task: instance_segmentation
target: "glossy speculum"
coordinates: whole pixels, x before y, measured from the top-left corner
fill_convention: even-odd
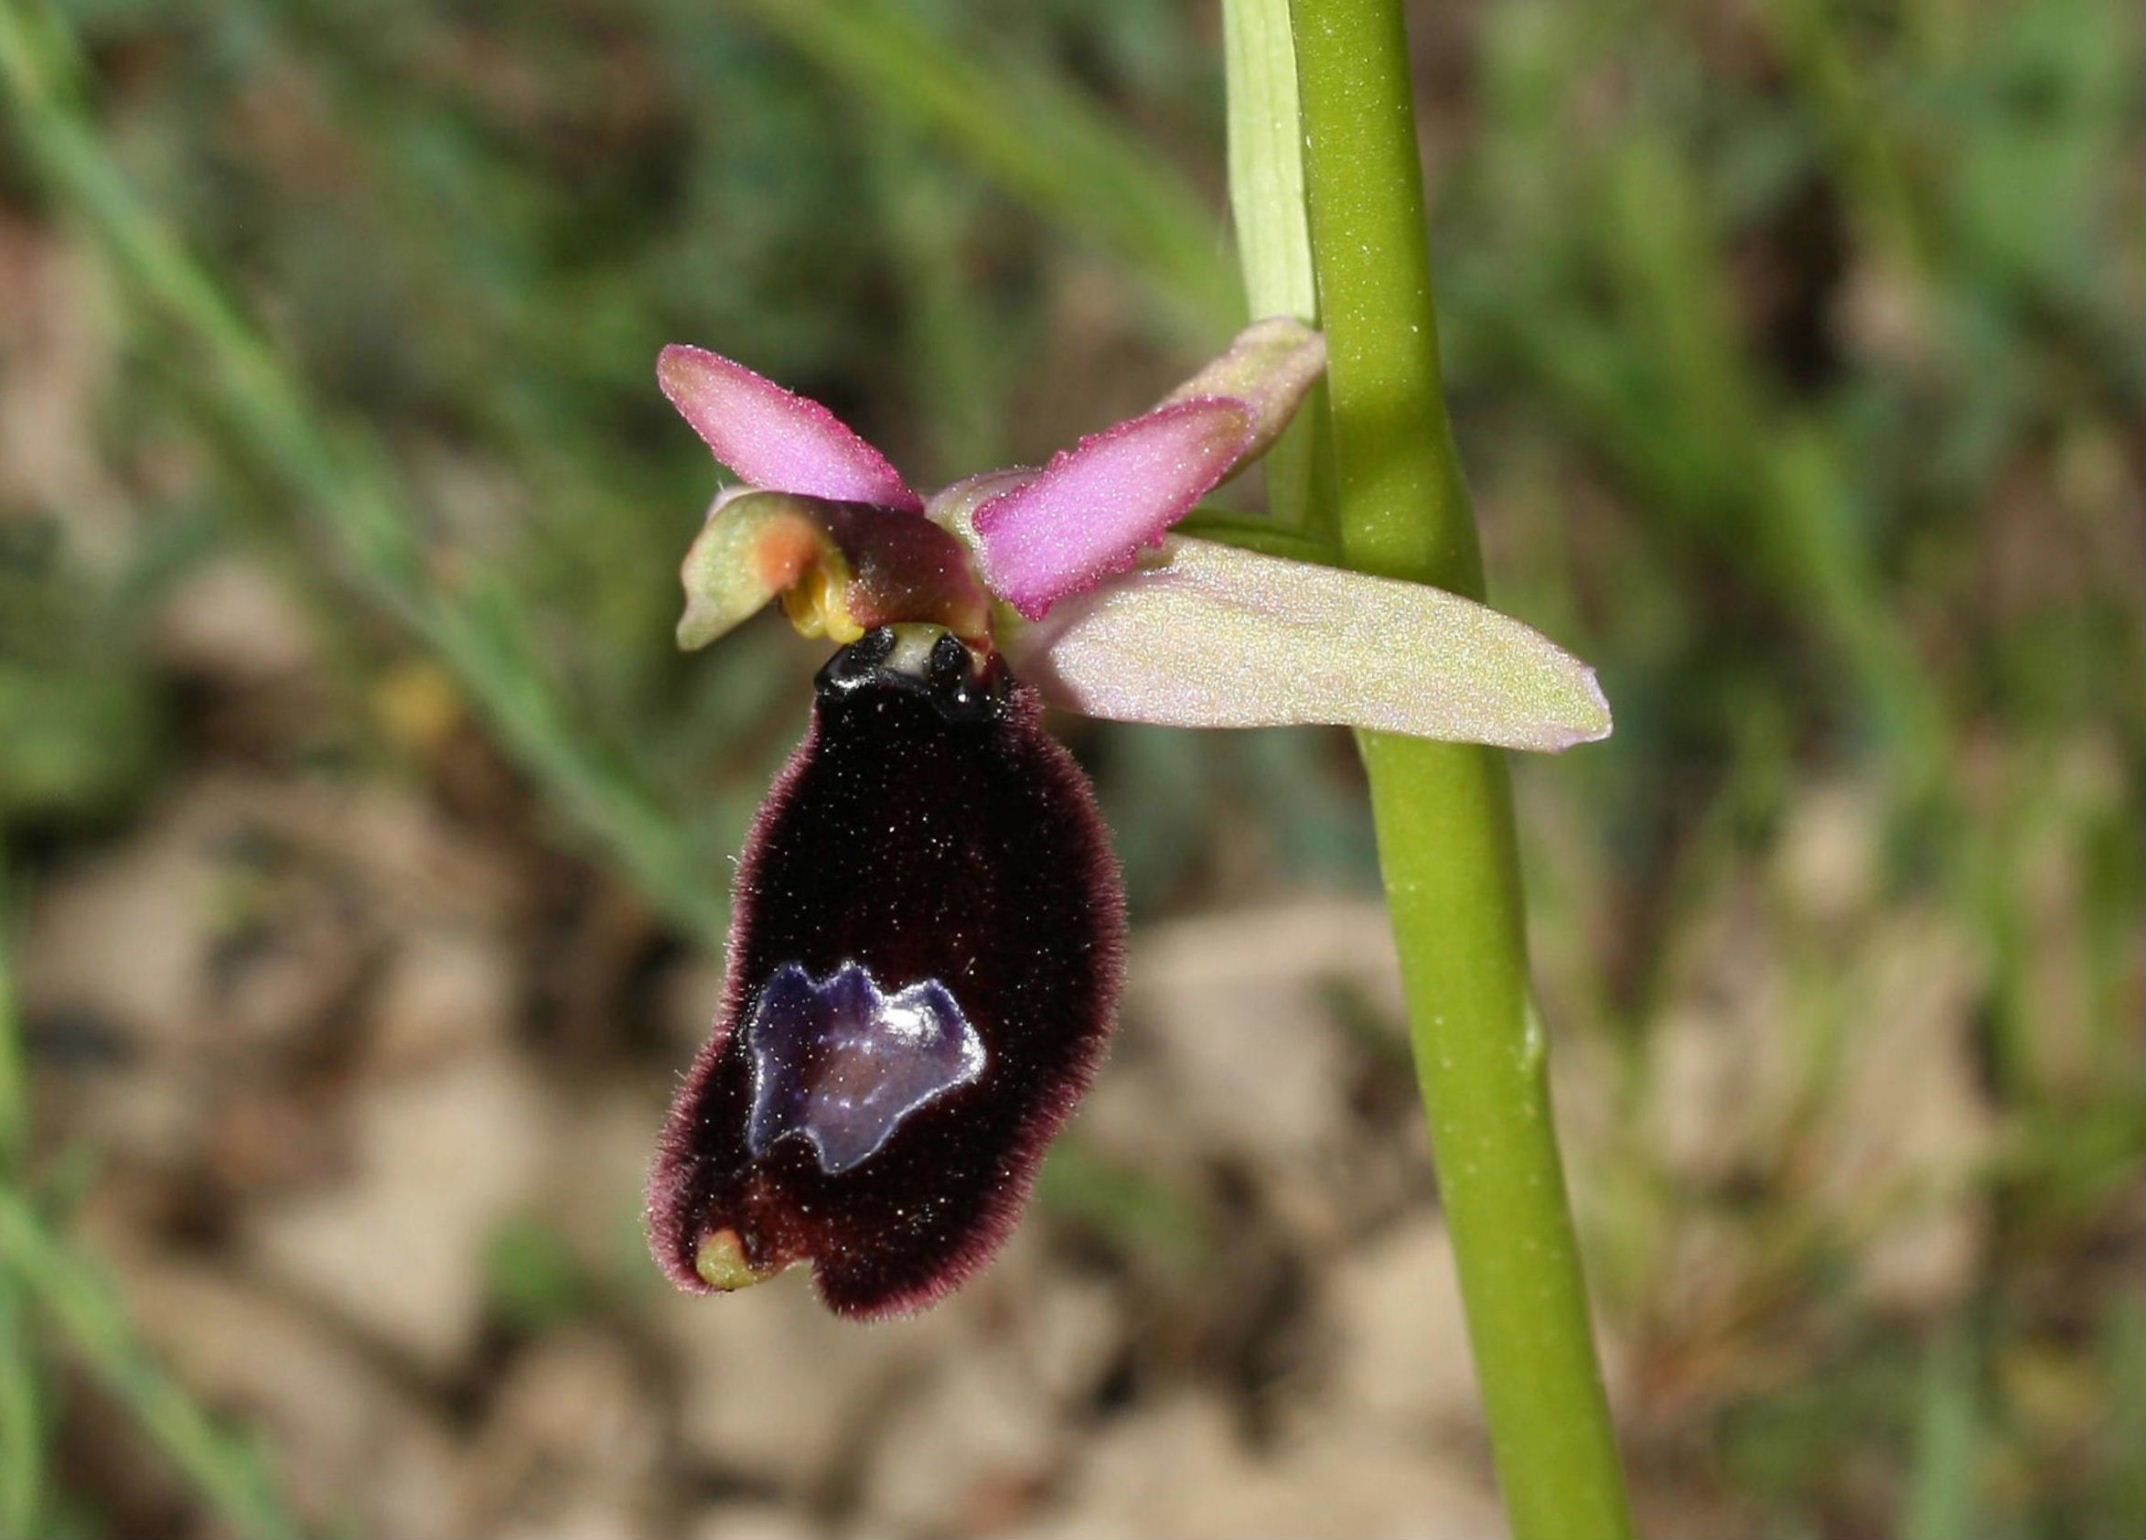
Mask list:
[[[980,1077],[988,1060],[981,1039],[947,986],[937,979],[923,980],[888,996],[867,969],[851,962],[825,980],[815,980],[797,964],[784,964],[760,990],[743,1033],[754,1085],[746,1147],[755,1158],[764,1158],[784,1138],[802,1138],[811,1146],[821,1171],[839,1176],[875,1156],[913,1112]]]
[[[835,655],[818,677],[812,729],[771,793],[738,872],[727,995],[713,1034],[676,1101],[650,1196],[658,1260],[687,1288],[729,1287],[809,1259],[826,1303],[844,1314],[875,1316],[926,1305],[988,1260],[1017,1218],[1044,1147],[1087,1086],[1108,1042],[1119,981],[1124,915],[1115,865],[1085,775],[1040,725],[1038,700],[1002,664],[935,626],[878,629]]]

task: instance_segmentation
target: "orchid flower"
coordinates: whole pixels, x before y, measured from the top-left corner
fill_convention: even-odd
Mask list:
[[[741,484],[722,491],[685,560],[681,646],[699,648],[776,600],[801,632],[841,644],[817,681],[813,727],[768,796],[738,867],[726,993],[712,1034],[677,1095],[650,1185],[649,1224],[657,1261],[685,1289],[728,1291],[808,1260],[830,1309],[866,1318],[925,1307],[987,1263],[1018,1219],[1045,1148],[1096,1073],[1114,1023],[1125,928],[1122,884],[1086,775],[1040,725],[1044,705],[1122,720],[1202,727],[1323,723],[1527,749],[1558,750],[1607,735],[1610,715],[1590,670],[1522,623],[1443,591],[1171,534],[1202,497],[1274,442],[1324,367],[1324,339],[1296,320],[1262,321],[1152,410],[1084,440],[1043,468],[989,471],[922,498],[884,456],[821,407],[712,352],[674,345],[658,365],[664,392]]]

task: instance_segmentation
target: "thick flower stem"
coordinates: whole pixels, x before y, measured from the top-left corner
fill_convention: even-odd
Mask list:
[[[1543,1034],[1533,1014],[1507,769],[1498,751],[1367,734],[1360,742],[1371,785],[1380,854],[1405,975],[1414,1047],[1500,1480],[1519,1540],[1612,1540],[1632,1533],[1621,1466],[1593,1345],[1585,1288],[1552,1123]],[[1444,402],[1405,28],[1400,0],[1292,0],[1319,315],[1328,339],[1332,453],[1342,550],[1347,566],[1482,596],[1483,578],[1475,531]]]

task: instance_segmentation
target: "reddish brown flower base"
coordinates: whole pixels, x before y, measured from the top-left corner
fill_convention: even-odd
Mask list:
[[[841,651],[820,674],[812,729],[766,801],[738,874],[726,998],[712,1035],[676,1100],[652,1178],[648,1218],[657,1261],[687,1290],[735,1287],[809,1259],[825,1303],[840,1314],[869,1318],[924,1308],[983,1266],[1007,1237],[1025,1203],[1044,1149],[1086,1089],[1107,1048],[1122,970],[1124,916],[1119,874],[1085,774],[1041,726],[1038,700],[992,655],[980,664],[959,640],[933,627],[884,627]]]

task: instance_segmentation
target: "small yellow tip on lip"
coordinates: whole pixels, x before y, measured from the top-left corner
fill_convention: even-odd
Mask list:
[[[696,1253],[695,1270],[713,1290],[731,1292],[763,1282],[774,1276],[780,1269],[755,1269],[747,1258],[736,1231],[726,1228],[714,1232],[703,1239]]]

